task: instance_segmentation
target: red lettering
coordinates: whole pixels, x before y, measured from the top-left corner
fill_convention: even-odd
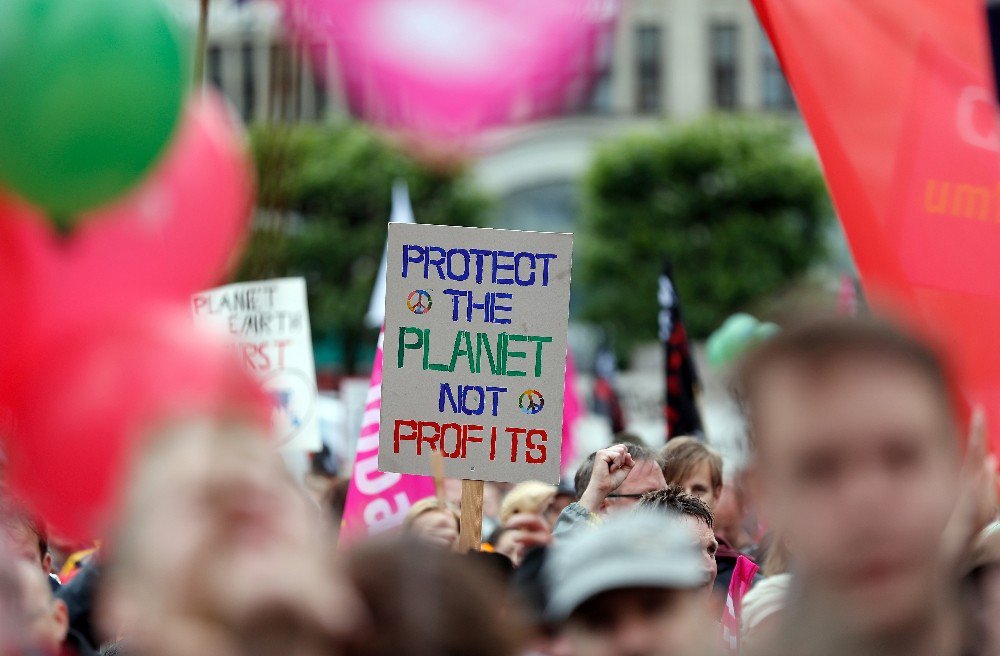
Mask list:
[[[414,420],[402,420],[396,419],[394,427],[394,453],[398,454],[400,451],[400,440],[415,440],[417,433],[417,422]],[[403,426],[410,428],[411,430],[410,434],[406,436],[401,436],[400,429]]]
[[[463,427],[456,423],[451,423],[441,426],[440,441],[440,449],[444,457],[453,458],[457,458],[464,451],[463,446]],[[449,453],[446,449],[446,435],[449,430],[455,431],[455,449]]]
[[[535,444],[533,438],[538,437],[542,443],[547,442],[547,435],[546,431],[539,429],[532,429],[527,432],[526,439],[526,462],[530,464],[539,464],[545,462],[547,453],[545,444]],[[537,451],[537,455],[532,453]]]
[[[504,430],[511,434],[511,453],[510,462],[514,463],[517,461],[518,447],[518,435],[525,434],[528,429],[520,428],[514,428],[508,427]]]
[[[473,431],[477,433],[483,429],[483,426],[479,425],[470,425],[472,424],[463,426],[464,429],[461,453],[461,457],[464,458],[467,456],[467,446],[469,442],[482,443],[483,439],[482,437],[473,434]]]
[[[416,452],[418,456],[423,454],[421,446],[424,442],[428,443],[429,448],[433,451],[440,435],[440,424],[430,421],[422,421],[418,422],[418,435],[417,446]],[[425,434],[425,428],[431,428],[433,432],[430,436]]]

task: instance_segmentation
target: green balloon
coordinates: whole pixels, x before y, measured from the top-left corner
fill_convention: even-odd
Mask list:
[[[58,223],[73,223],[75,213],[107,203],[132,187],[148,172],[171,138],[178,123],[189,78],[189,37],[161,0],[1,0],[0,11],[0,184],[48,211]]]
[[[722,326],[710,335],[707,341],[706,350],[709,362],[715,366],[724,366],[735,360],[753,345],[771,338],[779,331],[778,326],[770,322],[762,323],[751,315],[744,313],[737,313],[726,319]]]

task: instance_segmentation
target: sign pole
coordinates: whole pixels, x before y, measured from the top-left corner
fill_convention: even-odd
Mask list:
[[[471,551],[479,551],[482,543],[483,501],[484,489],[484,482],[480,480],[472,480],[462,479],[461,508],[461,521],[459,541],[459,552],[464,553]]]

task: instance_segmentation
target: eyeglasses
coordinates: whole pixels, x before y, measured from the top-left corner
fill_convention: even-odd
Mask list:
[[[605,498],[621,498],[636,499],[640,499],[646,493],[621,494],[612,493],[614,494],[610,494]]]

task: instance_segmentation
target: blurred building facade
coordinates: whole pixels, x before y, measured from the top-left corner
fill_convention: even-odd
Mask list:
[[[572,230],[579,212],[579,182],[599,142],[611,136],[662,126],[663,118],[682,120],[715,111],[794,113],[794,100],[777,61],[747,0],[580,0],[620,6],[620,17],[614,34],[599,48],[593,85],[585,100],[554,119],[497,130],[486,136],[472,169],[479,185],[497,200],[496,226],[556,230]],[[275,0],[211,0],[209,42],[206,57],[206,77],[222,91],[245,121],[321,121],[348,114],[329,44],[312,44],[325,55],[327,65],[319,72],[291,41],[282,26],[280,8]],[[173,0],[189,22],[196,23],[198,0]]]
[[[694,116],[715,110],[788,112],[794,110],[794,102],[777,62],[746,0],[600,0],[606,3],[621,2],[621,16],[614,35],[599,48],[593,90],[580,106],[567,108],[568,118],[584,116],[617,119]],[[319,74],[291,43],[281,25],[281,11],[274,0],[212,0],[206,77],[226,95],[247,122],[268,120],[317,121],[346,112],[336,80],[335,61],[328,55],[326,71]],[[173,0],[190,23],[196,22],[198,0]]]

